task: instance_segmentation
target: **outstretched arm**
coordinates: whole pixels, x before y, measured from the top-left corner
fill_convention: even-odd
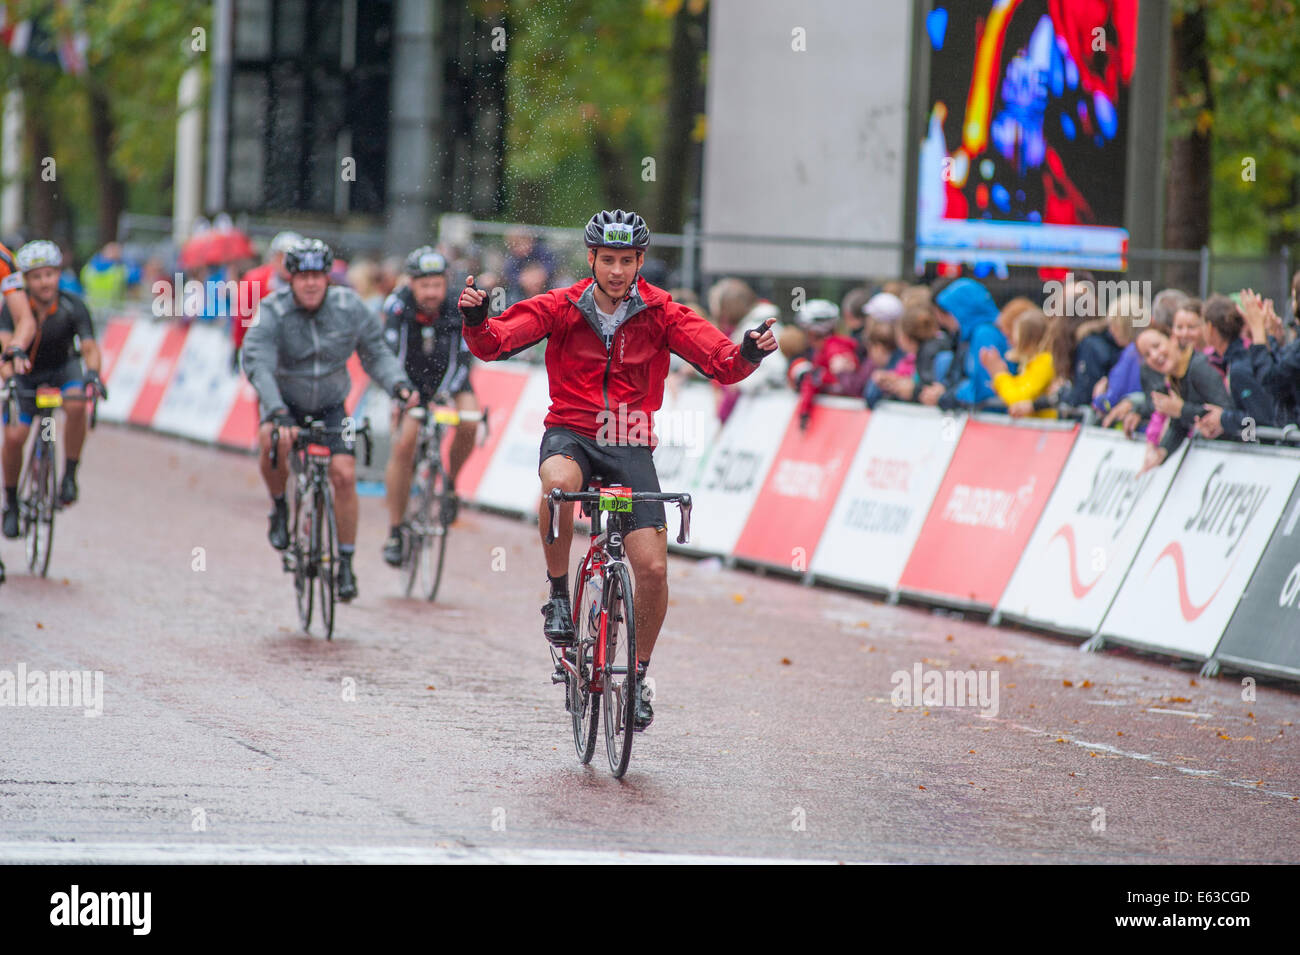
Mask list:
[[[465,287],[457,303],[463,319],[463,336],[471,352],[481,360],[489,361],[507,358],[530,347],[548,336],[551,332],[552,318],[563,299],[563,291],[551,291],[522,301],[508,308],[496,319],[488,319],[487,291],[475,287],[472,275],[467,277]]]

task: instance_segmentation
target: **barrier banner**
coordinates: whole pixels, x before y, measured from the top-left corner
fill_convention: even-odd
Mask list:
[[[96,341],[99,347],[101,358],[100,374],[103,381],[107,383],[119,356],[134,324],[131,320],[116,318],[99,325],[96,331]]]
[[[654,417],[654,430],[659,442],[653,456],[661,487],[666,492],[686,491],[692,487],[720,428],[714,389],[711,384],[686,383],[674,390],[665,388],[663,404]],[[675,531],[670,537],[670,542],[675,541]]]
[[[1002,615],[1059,629],[1095,634],[1115,597],[1177,471],[1187,442],[1163,466],[1140,475],[1147,442],[1126,439],[1119,431],[1085,427],[1081,432],[998,608]]]
[[[1300,485],[1297,485],[1241,599],[1214,656],[1223,661],[1244,667],[1300,679]]]
[[[550,404],[548,376],[544,368],[530,365],[524,373],[526,380],[508,420],[495,422],[493,428],[502,427],[502,433],[473,496],[474,502],[522,514],[535,513],[540,498],[540,481],[538,475],[538,454],[545,429],[543,423]]]
[[[816,577],[890,590],[895,588],[954,452],[965,423],[965,416],[942,415],[931,408],[889,402],[880,404],[871,415],[817,548],[810,568]]]
[[[689,489],[693,499],[692,536],[688,549],[711,554],[731,554],[751,512],[754,502],[765,479],[794,410],[797,398],[793,392],[775,391],[741,395],[709,451],[696,483]]]
[[[215,441],[239,392],[240,377],[230,369],[232,346],[225,331],[212,326],[195,325],[190,330],[176,364],[171,381],[153,417],[151,426],[157,430],[211,443]]]
[[[848,470],[848,464],[864,433],[870,416],[859,399],[820,399],[805,431],[800,429],[797,415],[790,415],[777,455],[756,498],[749,518],[732,551],[735,557],[778,566],[801,573],[807,571]]]
[[[1228,446],[1199,443],[1187,453],[1150,530],[1102,626],[1105,638],[1204,660],[1213,653],[1300,475],[1300,457],[1282,452],[1244,451]]]
[[[900,591],[947,596],[961,602],[992,609],[1001,596],[1045,506],[1075,439],[1075,429],[993,423],[977,419],[967,422],[948,469],[898,584]]]
[[[489,366],[476,364],[471,367],[470,380],[480,407],[488,412],[490,429],[484,444],[473,449],[457,477],[456,490],[459,497],[472,500],[482,477],[499,446],[514,409],[528,381],[527,372],[504,364]],[[447,428],[443,444],[443,460],[447,461],[456,428]]]
[[[98,404],[97,416],[105,421],[116,422],[126,421],[151,371],[154,358],[172,326],[168,323],[141,320],[133,322],[112,366],[108,398]]]
[[[156,350],[127,419],[129,423],[146,427],[151,426],[154,415],[173,377],[177,363],[190,329],[186,324],[169,323]]]
[[[235,398],[227,416],[216,438],[217,444],[242,449],[256,449],[259,424],[259,404],[256,391],[241,373],[238,378]]]

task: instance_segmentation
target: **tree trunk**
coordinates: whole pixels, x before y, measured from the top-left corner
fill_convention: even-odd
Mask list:
[[[1187,136],[1171,139],[1166,195],[1165,247],[1175,249],[1197,249],[1209,243],[1212,163],[1211,158],[1211,125],[1197,122]],[[1191,103],[1191,111],[1199,115],[1213,116],[1214,102],[1209,71],[1205,9],[1199,6],[1174,22],[1171,49],[1171,90],[1174,103]]]
[[[112,152],[116,131],[107,97],[102,86],[92,79],[88,82],[91,125],[91,137],[92,157],[99,189],[97,219],[98,245],[116,240],[119,218],[125,206],[126,189],[125,184],[117,174],[112,163]]]
[[[685,221],[688,192],[692,181],[693,132],[702,82],[702,62],[704,38],[705,6],[701,4],[698,12],[691,13],[692,4],[683,3],[675,16],[673,37],[669,55],[669,74],[670,82],[664,140],[656,173],[659,180],[658,206],[655,227],[659,232],[680,233]]]
[[[593,151],[602,188],[609,208],[618,208],[627,209],[631,204],[627,178],[629,171],[625,169],[623,157],[608,137],[599,127],[598,121],[592,128]],[[639,168],[635,173],[639,175]]]

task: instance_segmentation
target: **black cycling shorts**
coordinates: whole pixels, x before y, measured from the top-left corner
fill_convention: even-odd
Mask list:
[[[299,427],[303,427],[307,418],[322,421],[327,429],[341,429],[345,420],[349,418],[343,402],[320,411],[305,412],[286,402],[287,409]],[[323,443],[335,454],[343,454],[355,456],[355,435],[348,441],[342,432],[325,434]]]
[[[660,492],[660,487],[650,448],[645,446],[615,445],[602,445],[595,440],[561,427],[551,427],[546,430],[540,448],[539,465],[552,455],[561,454],[576,462],[581,470],[584,490],[590,483],[593,475],[602,476],[606,485],[619,484],[641,492]],[[654,527],[662,531],[666,528],[665,509],[662,502],[634,502],[632,512],[631,528]]]
[[[36,414],[36,400],[34,392],[38,387],[56,387],[65,393],[82,390],[85,378],[80,358],[72,357],[63,365],[53,369],[34,372],[13,377],[18,389],[17,400],[19,424],[30,425]],[[5,424],[9,424],[9,411],[8,404],[4,402],[3,419]]]

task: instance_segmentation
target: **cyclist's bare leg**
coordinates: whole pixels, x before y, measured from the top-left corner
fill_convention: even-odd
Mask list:
[[[87,431],[87,416],[85,403],[77,402],[64,405],[65,416],[64,437],[66,457],[75,460],[80,460],[81,455]]]
[[[624,538],[625,550],[634,575],[634,604],[636,631],[637,656],[639,662],[649,662],[666,613],[668,596],[667,573],[667,534],[665,530],[653,527],[643,527],[629,533]]]
[[[391,448],[385,475],[390,524],[395,526],[403,523],[409,497],[412,478],[414,456],[421,424],[409,416],[403,416],[399,430]]]
[[[453,486],[462,467],[473,449],[477,432],[477,422],[462,422],[456,429],[449,453],[448,470]],[[454,397],[458,410],[463,411],[480,411],[477,399],[472,392],[461,392]]]
[[[330,458],[329,473],[334,495],[334,505],[339,545],[355,545],[358,520],[358,499],[355,483],[355,459],[352,455],[336,454]]]
[[[19,482],[23,460],[24,445],[31,427],[16,421],[5,426],[3,449],[2,455],[4,483],[6,487],[15,487]]]
[[[290,428],[280,428],[279,465],[278,469],[272,469],[270,457],[272,422],[262,423],[259,431],[260,469],[265,485],[273,498],[285,493],[289,471],[289,457],[292,452]]]
[[[568,577],[570,548],[573,534],[573,505],[561,506],[560,511],[560,524],[555,542],[548,546],[545,541],[550,524],[549,506],[546,499],[553,488],[558,488],[567,493],[578,492],[581,488],[582,476],[581,469],[575,461],[561,454],[555,454],[543,461],[539,470],[542,486],[542,498],[539,504],[539,529],[542,537],[548,575],[555,577]]]

